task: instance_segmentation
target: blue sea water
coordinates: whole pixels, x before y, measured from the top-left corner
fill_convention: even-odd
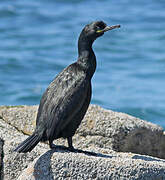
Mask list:
[[[93,89],[92,103],[97,104],[105,108],[127,113],[146,120],[159,124],[165,128],[165,4],[164,0],[102,0],[36,0],[38,1],[30,0],[2,0],[0,3],[0,105],[18,105],[25,104],[29,105],[38,104],[42,94],[48,85],[53,79],[63,68],[72,63],[77,59],[77,42],[79,34],[82,29],[86,24],[96,20],[104,20],[108,25],[117,24],[121,24],[121,28],[107,33],[95,42],[93,47],[97,58],[97,69],[92,81]]]

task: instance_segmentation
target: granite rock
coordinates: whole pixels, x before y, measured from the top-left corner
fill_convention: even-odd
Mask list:
[[[123,113],[120,113],[107,110],[95,105],[91,105],[89,108],[87,113],[73,139],[75,148],[80,148],[87,151],[96,153],[95,157],[85,153],[74,153],[58,149],[54,150],[50,150],[48,145],[44,143],[40,143],[29,153],[20,153],[13,152],[13,149],[21,142],[28,137],[26,134],[31,134],[35,126],[35,119],[38,106],[4,107],[6,106],[0,107],[0,138],[4,139],[3,153],[4,151],[3,165],[4,179],[21,180],[27,179],[30,180],[73,179],[126,179],[130,180],[139,179],[153,180],[165,179],[165,160],[157,158],[155,156],[164,158],[164,136],[163,129],[159,126],[142,120]],[[67,145],[65,140],[61,139],[54,141],[57,144]],[[150,156],[142,154],[149,154]]]
[[[97,147],[102,148],[112,149],[116,151],[126,152],[130,152],[149,155],[162,158],[165,158],[165,137],[164,133],[163,128],[157,125],[140,119],[129,115],[124,113],[120,113],[109,110],[106,110],[96,105],[90,105],[88,110],[76,134],[73,138],[73,143],[75,147],[82,148],[87,148],[93,146]],[[0,106],[0,115],[4,120],[6,122],[14,127],[19,131],[29,135],[34,131],[35,125],[35,119],[37,114],[38,106],[16,106],[12,107],[8,106]],[[64,139],[55,140],[55,144],[62,144],[67,145]]]
[[[86,180],[87,179],[91,180],[96,179],[109,179],[116,180],[118,179],[123,180],[127,179],[128,180],[136,180],[134,179],[143,180],[156,180],[165,179],[165,160],[163,160],[156,158],[129,153],[117,153],[113,151],[108,150],[106,151],[102,149],[103,153],[97,149],[92,149],[96,152],[100,152],[95,156],[91,156],[83,154],[78,153],[78,154],[70,152],[66,152],[49,150],[36,159],[22,172],[18,178],[18,180],[43,180],[66,179],[74,179],[72,180],[82,179]]]

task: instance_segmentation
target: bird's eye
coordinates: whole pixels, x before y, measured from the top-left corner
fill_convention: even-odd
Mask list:
[[[98,26],[96,26],[96,29],[95,29],[97,33],[100,32],[101,32],[102,28]]]
[[[106,24],[104,22],[100,21],[99,20],[96,24],[97,31],[98,30],[103,30],[106,26]]]
[[[103,29],[102,27],[96,26],[96,33],[101,33]]]
[[[100,30],[100,27],[98,26],[96,26],[96,30]]]

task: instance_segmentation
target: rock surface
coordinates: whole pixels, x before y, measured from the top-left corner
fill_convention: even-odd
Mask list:
[[[91,104],[76,134],[73,139],[73,143],[75,147],[82,148],[86,148],[90,147],[94,145],[95,147],[112,149],[116,151],[129,152],[150,155],[156,157],[165,158],[165,137],[163,133],[163,128],[159,126],[154,124],[134,117],[127,114],[123,113],[114,112],[110,110],[106,110],[98,106]],[[0,115],[4,121],[14,127],[19,131],[25,134],[31,135],[34,130],[35,126],[35,121],[37,113],[38,106],[18,106],[14,107],[6,106],[0,106]],[[55,141],[56,144],[63,144],[67,145],[63,138]]]
[[[44,153],[39,157],[34,160],[21,174],[17,180],[42,180],[65,179],[82,179],[86,180],[93,179],[110,179],[114,180],[116,179],[125,180],[123,179],[131,180],[140,179],[157,180],[165,178],[165,161],[155,158],[128,153],[118,153],[111,151],[106,150],[108,154],[100,154],[98,153],[97,157],[78,153],[79,154],[68,152],[60,152],[51,150]],[[97,151],[95,148],[95,152]]]
[[[21,154],[13,152],[11,151],[28,136],[24,134],[31,134],[34,127],[36,114],[38,106],[0,107],[0,136],[4,141],[4,179],[6,180],[10,179],[15,180],[33,179],[37,180],[70,179],[126,179],[130,180],[137,179],[155,180],[160,179],[165,179],[165,160],[154,157],[165,158],[165,139],[162,128],[156,125],[125,114],[103,109],[95,105],[91,105],[82,123],[73,139],[74,147],[97,153],[97,156],[92,156],[82,153],[76,153],[60,150],[49,150],[48,144],[39,143],[31,153]],[[55,144],[67,145],[64,139],[55,140]],[[155,157],[140,155],[141,154],[147,154]],[[125,152],[131,152],[131,151],[135,153],[122,153]],[[117,151],[124,151],[122,152],[115,152]]]

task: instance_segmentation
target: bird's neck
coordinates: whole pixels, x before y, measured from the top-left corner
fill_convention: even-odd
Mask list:
[[[88,75],[92,78],[93,75],[96,69],[96,58],[93,50],[92,47],[93,42],[91,42],[85,39],[86,38],[81,38],[81,35],[78,42],[78,59],[77,63],[81,65],[85,70]]]

